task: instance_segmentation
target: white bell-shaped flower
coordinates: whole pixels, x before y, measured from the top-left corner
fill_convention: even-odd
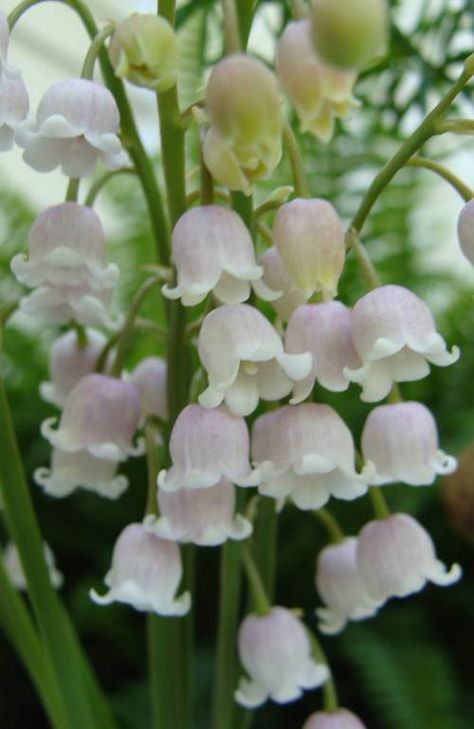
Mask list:
[[[303,729],[366,729],[366,727],[358,717],[352,712],[344,708],[339,708],[331,712],[319,711],[311,715],[304,724]]]
[[[321,508],[332,496],[345,500],[353,500],[366,493],[373,470],[369,463],[360,475],[354,469],[355,449],[351,432],[337,413],[327,405],[306,403],[295,406],[287,406],[261,416],[254,423],[252,435],[252,456],[257,465],[260,475],[259,490],[262,494],[280,500],[289,497],[298,508],[305,510]]]
[[[399,481],[415,486],[432,484],[438,474],[450,474],[456,469],[457,460],[439,449],[436,423],[430,411],[419,402],[404,402],[379,406],[370,412],[363,429],[361,441],[363,457],[374,464],[376,471],[374,482],[380,485]]]
[[[345,374],[350,380],[359,383],[362,387],[361,399],[368,402],[374,402],[382,399],[388,395],[394,382],[412,381],[421,379],[429,373],[429,363],[441,366],[447,366],[455,362],[459,357],[459,350],[456,346],[448,353],[445,341],[437,331],[433,316],[425,303],[411,291],[401,286],[387,285],[372,290],[358,301],[353,308],[351,321],[353,342],[363,365],[358,368],[345,368]]]
[[[143,451],[143,444],[133,447],[132,440],[140,419],[140,403],[138,394],[134,385],[128,382],[101,374],[90,374],[80,380],[66,398],[58,429],[53,428],[56,418],[48,418],[42,423],[41,433],[53,446],[68,453],[74,453],[86,449],[91,455],[111,461],[125,461],[129,455],[140,455]]]
[[[469,262],[474,266],[474,200],[469,200],[463,207],[458,217],[457,230],[460,247],[463,253]]]
[[[13,542],[9,542],[5,548],[3,554],[3,561],[5,569],[10,580],[14,587],[19,590],[27,591],[27,583],[17,548]],[[49,545],[43,541],[43,549],[44,557],[49,574],[51,584],[55,589],[59,589],[62,585],[64,581],[63,574],[57,569],[55,556]]]
[[[357,538],[349,537],[336,544],[331,544],[323,549],[318,556],[316,572],[316,587],[325,606],[317,609],[316,613],[319,621],[318,627],[321,632],[328,635],[334,635],[343,630],[349,620],[359,620],[373,616],[377,612],[378,603],[369,597],[358,572],[357,563]]]
[[[336,68],[322,63],[316,54],[312,41],[310,20],[300,20],[288,24],[278,42],[276,58],[276,73],[282,87],[295,108],[301,124],[301,131],[311,133],[320,141],[328,143],[334,134],[335,119],[344,117],[358,104],[351,93],[357,77],[355,72]]]
[[[461,567],[454,563],[449,570],[436,556],[434,544],[428,532],[413,518],[406,514],[398,513],[386,518],[369,522],[364,526],[359,535],[357,549],[357,563],[361,578],[370,597],[382,603],[392,597],[404,597],[421,590],[428,581],[440,586],[449,586],[461,578]]]
[[[27,116],[29,108],[29,99],[25,84],[21,78],[12,80],[4,76],[0,81],[0,151],[8,151],[13,147],[14,137],[16,129],[23,123]]]
[[[277,299],[271,302],[273,307],[280,318],[284,321],[288,321],[295,309],[306,302],[306,299],[299,289],[290,277],[280,256],[277,249],[273,246],[265,251],[260,257],[259,262],[264,271],[264,281],[271,289],[282,292],[281,296]]]
[[[159,537],[181,542],[189,542],[203,546],[214,546],[224,543],[227,539],[240,540],[246,539],[252,532],[252,523],[240,514],[235,515],[235,487],[225,479],[210,488],[194,489],[181,489],[170,493],[158,488],[158,503],[160,515],[157,519],[152,515],[147,516],[144,523]]]
[[[131,523],[121,532],[114,546],[111,568],[105,577],[105,583],[109,590],[105,595],[101,596],[94,590],[89,591],[91,598],[97,604],[106,605],[116,602],[128,604],[140,611],[152,612],[165,616],[182,616],[190,610],[191,598],[188,592],[176,597],[183,571],[179,547],[173,542],[159,538],[139,523]]]
[[[273,239],[290,277],[307,300],[316,292],[321,292],[324,299],[332,299],[336,295],[338,282],[344,266],[345,258],[345,238],[343,225],[333,205],[324,199],[306,199],[298,198],[281,206],[276,214],[273,229]]]
[[[159,357],[153,356],[142,359],[131,373],[130,380],[137,389],[140,399],[142,415],[146,416],[153,416],[165,422],[168,416],[167,397],[167,366],[166,361]]]
[[[344,367],[358,367],[360,361],[352,343],[351,332],[351,311],[340,302],[332,301],[319,304],[300,306],[293,314],[289,320],[285,336],[285,348],[288,353],[295,353],[309,351],[313,357],[313,368],[307,378],[295,384],[292,402],[300,402],[310,395],[316,380],[328,390],[339,392],[346,390],[350,383],[344,373]]]
[[[158,486],[165,491],[175,491],[179,489],[196,489],[209,488],[216,485],[223,479],[240,486],[255,486],[258,481],[258,473],[252,472],[249,461],[249,439],[247,427],[244,419],[233,415],[223,406],[211,409],[206,409],[194,403],[185,407],[178,416],[172,430],[169,446],[172,464],[170,468],[159,473]]]
[[[96,457],[86,450],[71,452],[64,451],[54,448],[52,452],[50,468],[42,467],[36,469],[34,473],[34,479],[43,489],[47,495],[57,498],[64,498],[81,488],[95,493],[107,499],[116,499],[128,488],[128,477],[117,473],[118,463],[114,461]]]
[[[59,167],[67,177],[78,178],[93,175],[98,159],[109,169],[118,169],[127,164],[127,158],[117,134],[120,120],[117,105],[110,91],[105,87],[91,80],[74,78],[56,82],[44,94],[39,104],[35,122],[17,130],[16,141],[24,149],[23,158],[26,163],[40,172],[47,172]]]
[[[19,70],[9,64],[7,60],[10,32],[7,18],[4,12],[0,9],[0,82],[5,79],[17,79],[21,74]]]
[[[92,291],[89,285],[69,286],[43,285],[37,288],[30,294],[22,298],[20,302],[20,310],[29,316],[51,324],[69,324],[72,320],[84,326],[104,326],[111,329],[115,329],[120,326],[122,320],[121,316],[116,316],[109,313],[111,294],[110,290]]]
[[[99,217],[92,208],[73,202],[67,202],[47,208],[37,217],[30,230],[28,238],[28,257],[24,254],[18,254],[12,259],[11,266],[13,272],[21,283],[29,287],[36,287],[45,285],[71,288],[72,295],[77,287],[88,287],[91,293],[112,288],[117,282],[119,274],[118,268],[114,263],[105,264],[105,237]]]
[[[328,668],[314,659],[308,634],[302,622],[288,608],[272,607],[267,615],[248,615],[241,624],[238,635],[238,648],[240,660],[250,679],[241,678],[237,690],[234,695],[237,702],[248,709],[260,706],[269,699],[280,704],[292,702],[301,697],[305,689],[314,689],[322,685],[329,677]]]
[[[61,408],[64,404],[66,397],[76,384],[85,376],[95,371],[98,358],[106,342],[105,336],[97,330],[87,329],[85,333],[86,337],[85,346],[80,343],[75,330],[69,330],[55,341],[51,350],[49,362],[49,369],[51,381],[40,383],[40,395],[44,400]]]
[[[199,397],[199,402],[205,407],[213,408],[224,401],[234,414],[245,416],[250,414],[257,406],[260,398],[272,401],[281,399],[290,393],[295,382],[307,376],[311,370],[312,358],[308,352],[300,354],[285,354],[280,336],[259,310],[246,304],[223,305],[210,312],[203,321],[198,340],[198,350],[203,367],[208,372],[209,386]]]
[[[257,265],[251,236],[240,216],[235,212],[217,205],[207,205],[190,209],[182,215],[174,227],[172,235],[172,258],[177,270],[177,286],[172,288],[167,285],[163,286],[163,294],[170,299],[180,298],[184,306],[192,306],[201,302],[211,291],[220,302],[228,304],[241,303],[250,297],[251,286],[262,299],[270,300],[280,295],[278,291],[272,291],[262,282],[263,269]]]

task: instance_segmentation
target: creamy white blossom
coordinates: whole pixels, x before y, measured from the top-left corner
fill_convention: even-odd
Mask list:
[[[27,589],[27,583],[23,568],[17,548],[13,542],[9,542],[6,546],[3,552],[3,563],[8,576],[11,582],[16,589],[26,591]],[[55,556],[49,545],[43,541],[43,550],[45,562],[48,569],[51,584],[55,589],[59,589],[62,585],[64,581],[63,574],[57,569]]]
[[[272,306],[280,318],[284,321],[288,321],[295,309],[306,302],[306,299],[297,286],[290,277],[280,256],[276,248],[273,246],[263,253],[260,257],[259,262],[263,269],[264,273],[263,280],[271,289],[282,292],[280,297],[271,302]]]
[[[167,400],[167,365],[166,361],[159,357],[153,356],[143,358],[130,374],[130,380],[137,389],[140,399],[142,415],[147,416],[153,416],[166,422],[168,413]]]
[[[23,158],[26,163],[40,172],[47,172],[59,167],[67,177],[78,178],[92,175],[99,159],[108,169],[117,169],[127,164],[127,157],[117,135],[120,121],[118,108],[110,91],[105,87],[93,81],[76,78],[56,82],[45,92],[39,104],[35,122],[26,124],[16,132],[16,141],[24,149]]]
[[[190,610],[191,597],[188,592],[176,597],[183,571],[179,548],[174,542],[162,539],[146,529],[142,524],[134,523],[127,526],[120,534],[114,547],[111,568],[105,577],[105,583],[109,590],[105,595],[101,596],[94,590],[90,591],[91,598],[98,604],[107,605],[116,602],[128,604],[140,611],[152,612],[165,616],[182,616]]]
[[[366,729],[366,727],[358,717],[352,712],[344,708],[339,708],[331,712],[319,711],[311,715],[304,724],[303,729]]]
[[[251,286],[262,299],[269,300],[276,298],[280,295],[278,291],[272,291],[262,282],[263,270],[256,262],[252,238],[242,219],[236,212],[218,205],[207,205],[193,208],[184,213],[175,225],[172,235],[172,259],[177,269],[177,284],[174,288],[166,284],[163,288],[163,293],[168,299],[180,298],[184,306],[192,306],[201,302],[212,291],[218,301],[226,304],[241,303],[250,297]]]
[[[172,464],[170,468],[159,473],[158,480],[159,487],[166,491],[174,491],[185,488],[192,489],[210,488],[225,479],[239,486],[255,486],[258,480],[258,474],[251,471],[249,460],[249,439],[247,427],[244,419],[230,413],[224,406],[208,409],[196,404],[192,404],[185,407],[178,416],[172,430],[169,446]]]
[[[265,615],[248,615],[241,624],[238,635],[238,646],[240,661],[251,679],[241,678],[235,697],[236,702],[247,708],[256,708],[269,699],[280,704],[288,703],[301,697],[305,689],[313,689],[322,685],[329,678],[329,671],[325,665],[317,662],[312,655],[311,645],[307,631],[301,621],[288,609],[281,607],[274,607]]]
[[[474,200],[470,200],[462,208],[458,218],[457,227],[457,231],[460,248],[467,259],[474,266]]]
[[[259,310],[246,304],[223,305],[210,312],[203,321],[198,340],[198,350],[202,365],[208,374],[209,386],[199,397],[199,401],[203,406],[212,408],[224,401],[234,414],[245,416],[251,413],[257,406],[260,398],[264,400],[278,400],[291,392],[295,382],[307,376],[311,370],[312,360],[310,353],[294,354],[285,353],[280,336]]]
[[[107,499],[116,499],[128,488],[128,477],[117,473],[118,462],[94,456],[86,449],[73,452],[62,451],[57,448],[53,448],[50,468],[44,467],[37,468],[34,473],[34,481],[42,487],[45,493],[56,498],[64,498],[80,488],[93,492]]]
[[[438,474],[450,474],[456,469],[457,461],[439,449],[436,423],[430,411],[419,402],[403,402],[379,406],[370,412],[363,429],[361,442],[363,456],[374,464],[376,471],[374,482],[380,485],[399,481],[415,486],[432,484]]]
[[[307,403],[299,405],[284,407],[261,416],[254,423],[252,434],[252,456],[257,466],[260,477],[259,492],[279,500],[290,498],[299,509],[320,509],[332,496],[345,500],[352,500],[366,493],[373,470],[369,463],[359,475],[354,469],[355,449],[351,432],[337,413],[327,405]]]

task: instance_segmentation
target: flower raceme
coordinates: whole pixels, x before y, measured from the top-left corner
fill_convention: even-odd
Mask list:
[[[177,285],[172,288],[166,284],[163,288],[163,293],[168,299],[180,298],[184,306],[192,306],[201,302],[212,291],[218,302],[228,304],[241,303],[250,297],[251,286],[259,297],[268,301],[280,297],[280,292],[269,289],[263,281],[263,268],[257,265],[252,239],[248,230],[239,215],[233,211],[217,205],[207,205],[193,208],[182,215],[173,229],[172,238],[172,256],[177,272]]]
[[[247,615],[240,627],[238,637],[238,646],[240,661],[251,679],[241,678],[234,699],[241,705],[247,708],[254,708],[260,706],[269,699],[277,703],[283,704],[296,700],[302,696],[304,689],[313,689],[322,685],[329,678],[329,672],[326,666],[315,661],[311,654],[311,646],[308,634],[303,624],[291,611],[281,607],[272,607],[266,615]]]
[[[285,353],[280,336],[259,310],[246,304],[223,305],[210,312],[203,321],[198,340],[198,350],[201,362],[208,375],[209,387],[199,396],[199,402],[205,407],[213,408],[225,401],[230,411],[237,415],[246,416],[255,410],[260,399],[275,401],[289,394],[296,382],[308,376],[312,365],[312,357],[308,352],[296,354]]]
[[[303,729],[367,729],[361,721],[354,713],[344,708],[340,708],[330,712],[319,711],[311,715],[304,724]]]

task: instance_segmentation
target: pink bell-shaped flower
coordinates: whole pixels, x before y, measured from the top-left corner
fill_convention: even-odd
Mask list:
[[[343,630],[349,620],[360,620],[375,615],[379,606],[377,602],[370,598],[365,589],[358,571],[356,558],[357,550],[357,538],[349,537],[336,544],[331,544],[323,549],[318,556],[316,572],[316,587],[325,606],[317,609],[316,613],[319,621],[318,627],[321,632],[328,635],[334,635]]]
[[[167,366],[166,361],[159,357],[151,356],[140,361],[133,371],[130,376],[130,381],[137,389],[140,399],[142,415],[146,416],[153,416],[165,422],[168,416],[167,399]]]
[[[372,290],[358,301],[352,310],[352,336],[354,345],[362,362],[362,366],[358,368],[345,368],[345,374],[351,381],[358,382],[362,387],[362,401],[374,402],[382,399],[388,395],[394,382],[403,382],[423,379],[429,372],[429,363],[441,366],[447,366],[455,362],[459,357],[459,350],[456,346],[448,353],[445,341],[437,331],[433,317],[426,304],[408,289],[395,285],[386,285]]]
[[[335,119],[345,117],[353,107],[359,105],[351,93],[357,77],[353,71],[341,70],[325,64],[318,58],[313,47],[311,25],[309,20],[300,20],[288,24],[278,42],[276,58],[276,73],[282,87],[295,108],[300,120],[302,132],[311,132],[320,142],[329,142],[334,133]]]
[[[322,685],[329,678],[329,671],[324,664],[319,663],[313,658],[309,636],[302,622],[288,609],[281,607],[272,607],[267,615],[248,615],[241,624],[238,635],[238,648],[240,660],[250,679],[241,678],[237,690],[234,695],[236,702],[247,708],[259,707],[269,699],[280,704],[289,703],[301,697],[305,689],[314,689]]]
[[[19,70],[9,64],[7,58],[9,39],[9,29],[6,16],[0,10],[0,151],[6,151],[12,148],[15,129],[25,120],[29,109],[29,101],[27,91]]]
[[[261,416],[255,421],[252,434],[252,455],[260,473],[259,492],[280,500],[289,497],[298,508],[305,510],[321,508],[332,496],[345,500],[353,500],[366,493],[373,469],[368,465],[361,474],[356,473],[354,466],[355,450],[351,432],[337,413],[327,405],[307,403],[296,406],[287,406]]]
[[[117,105],[110,91],[105,87],[93,81],[75,78],[54,83],[43,96],[38,106],[36,122],[17,130],[16,141],[24,149],[23,158],[25,162],[38,171],[45,172],[61,167],[62,172],[69,177],[78,178],[92,175],[99,159],[109,169],[118,169],[127,164],[127,158],[117,134],[120,120]]]
[[[9,64],[7,59],[10,35],[8,20],[4,12],[0,10],[0,82],[6,79],[10,79],[13,80],[18,78],[22,74],[19,70]]]
[[[469,262],[474,266],[474,200],[469,200],[463,207],[458,217],[457,230],[460,247],[463,253]]]
[[[137,391],[133,384],[100,374],[90,374],[80,380],[67,396],[58,429],[52,428],[57,418],[47,418],[41,426],[41,433],[53,446],[68,453],[76,453],[82,450],[86,450],[95,457],[113,461],[126,460],[129,455],[140,455],[143,451],[143,444],[133,447],[132,440],[140,419],[140,403]]]
[[[339,392],[346,390],[350,383],[344,373],[344,367],[358,367],[360,361],[352,343],[351,332],[351,311],[340,302],[332,301],[319,304],[300,306],[293,314],[288,323],[285,338],[285,348],[288,353],[295,353],[309,351],[313,357],[313,365],[311,373],[303,380],[295,383],[292,402],[300,402],[310,395],[316,380],[328,390]]]
[[[128,480],[126,476],[117,474],[117,462],[94,456],[87,450],[80,450],[72,453],[53,448],[50,468],[42,467],[36,469],[34,473],[34,479],[43,489],[47,495],[57,498],[64,498],[80,488],[93,492],[107,499],[116,499],[128,488]]]
[[[3,552],[3,563],[8,576],[14,587],[19,590],[27,591],[27,583],[23,568],[17,548],[13,542],[9,542]],[[43,541],[43,549],[44,557],[49,574],[51,584],[55,589],[59,589],[63,585],[64,579],[63,574],[57,569],[55,556],[49,545]]]
[[[358,717],[350,711],[344,708],[339,708],[334,711],[330,712],[319,711],[311,715],[304,724],[303,729],[366,729],[366,727]]]
[[[117,282],[119,274],[118,267],[112,263],[105,265],[105,237],[99,217],[92,208],[72,202],[67,202],[47,208],[37,217],[30,230],[28,240],[29,255],[19,254],[12,259],[11,268],[19,281],[30,288],[45,285],[63,287],[70,287],[71,295],[80,287],[88,287],[91,293],[112,288]]]
[[[55,341],[51,349],[49,367],[51,381],[40,383],[40,392],[42,399],[61,408],[64,404],[66,397],[76,384],[85,376],[95,371],[97,360],[106,342],[105,336],[97,330],[90,329],[86,331],[86,342],[84,346],[79,343],[77,334],[75,330],[69,330]]]
[[[306,302],[306,299],[290,277],[277,250],[274,246],[264,252],[260,257],[259,262],[262,267],[264,272],[263,280],[267,286],[276,291],[281,291],[282,293],[280,297],[271,302],[272,306],[280,318],[284,321],[288,321],[295,309]]]
[[[381,604],[392,597],[404,597],[421,590],[428,581],[441,586],[449,586],[461,578],[461,567],[454,563],[449,570],[436,556],[434,544],[428,532],[413,518],[407,514],[399,513],[383,519],[372,521],[365,525],[359,534],[357,549],[357,561],[359,573],[369,596]]]
[[[189,542],[203,546],[214,546],[224,543],[227,539],[240,540],[246,539],[252,532],[252,524],[241,514],[234,515],[235,507],[235,487],[224,479],[212,487],[192,490],[183,488],[173,492],[168,492],[158,489],[158,503],[160,514],[158,518],[151,515],[147,516],[144,523],[159,537],[181,542]]]
[[[179,489],[198,489],[209,488],[216,485],[223,479],[240,486],[254,486],[258,481],[258,473],[252,472],[249,461],[249,439],[247,427],[244,419],[233,415],[224,407],[208,409],[192,403],[183,409],[176,420],[170,437],[170,451],[172,466],[167,470],[162,470],[158,475],[158,486],[165,491],[175,491]]]
[[[105,595],[101,596],[94,590],[90,590],[90,595],[95,604],[108,605],[115,602],[125,603],[140,611],[152,612],[165,616],[182,616],[189,611],[191,603],[191,595],[187,592],[176,598],[176,593],[182,578],[182,563],[178,546],[172,541],[161,539],[146,529],[141,523],[131,523],[121,532],[114,547],[111,568],[105,577],[105,583],[109,590]]]
[[[438,474],[450,474],[458,467],[456,459],[444,453],[438,446],[438,435],[435,421],[430,411],[419,402],[403,402],[379,406],[370,412],[363,429],[361,442],[363,457],[374,464],[376,471],[374,482],[380,485],[399,481],[415,486],[432,484]]]
[[[198,350],[203,367],[208,372],[209,386],[199,397],[199,402],[205,407],[213,408],[224,401],[234,414],[246,416],[255,410],[260,398],[271,401],[278,400],[291,392],[295,382],[307,376],[311,370],[312,358],[308,352],[300,354],[285,354],[280,336],[264,316],[255,308],[246,304],[223,305],[210,312],[203,321],[198,340]]]
[[[190,209],[182,215],[174,227],[172,237],[172,258],[177,270],[177,286],[171,289],[167,284],[163,288],[163,294],[170,299],[180,298],[184,306],[191,306],[198,304],[212,291],[219,302],[229,304],[240,303],[249,298],[252,286],[257,294],[263,299],[270,300],[279,296],[279,292],[271,291],[262,281],[263,269],[257,265],[251,236],[239,215],[233,211],[217,205],[207,205]]]
[[[90,285],[70,286],[43,285],[37,288],[30,294],[20,300],[20,310],[31,317],[50,323],[61,324],[68,324],[72,320],[84,326],[105,326],[111,329],[116,329],[121,323],[121,317],[112,315],[108,312],[111,296],[110,290],[91,291]]]
[[[298,198],[281,206],[276,214],[273,229],[274,242],[290,277],[307,301],[315,292],[321,292],[324,299],[332,299],[336,295],[338,282],[344,266],[345,258],[345,241],[343,224],[332,204],[322,199],[306,199]]]

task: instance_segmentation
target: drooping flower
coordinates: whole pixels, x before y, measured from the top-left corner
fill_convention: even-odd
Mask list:
[[[29,108],[29,99],[25,84],[21,78],[13,79],[9,79],[5,74],[0,80],[0,151],[8,151],[13,147],[14,137],[16,129],[23,123],[27,116]]]
[[[167,365],[166,361],[159,357],[151,356],[141,360],[130,375],[130,380],[137,389],[140,399],[142,415],[146,416],[153,416],[165,422],[168,416],[167,397]]]
[[[469,262],[474,266],[474,200],[469,200],[463,207],[458,217],[457,230],[460,247],[463,253]]]
[[[105,577],[105,583],[109,590],[105,595],[101,596],[94,590],[89,591],[91,598],[97,604],[106,605],[116,602],[128,604],[140,611],[152,612],[165,616],[182,616],[189,611],[191,603],[191,595],[187,592],[175,597],[182,577],[182,563],[178,546],[173,542],[159,538],[139,523],[131,523],[121,532],[114,547],[111,568]]]
[[[176,85],[178,65],[178,47],[176,35],[170,23],[163,17],[149,13],[144,14],[135,13],[118,23],[109,45],[109,56],[117,76],[124,78],[134,85],[151,89],[157,92],[166,92]]]
[[[170,451],[172,466],[167,470],[162,470],[158,475],[158,486],[165,491],[175,491],[179,489],[196,489],[209,488],[216,485],[223,479],[240,486],[255,486],[258,480],[258,474],[252,472],[249,461],[249,439],[247,427],[244,419],[231,414],[224,406],[208,409],[194,403],[185,407],[176,419],[170,438]]]
[[[240,190],[247,194],[251,193],[251,186],[257,180],[269,175],[281,158],[283,120],[276,82],[272,72],[260,61],[243,53],[229,55],[215,65],[211,73],[206,90],[206,108],[209,114],[212,126],[207,132],[203,147],[204,161],[213,176],[222,184],[234,190]]]
[[[75,286],[67,286],[45,285],[37,288],[30,294],[20,300],[20,310],[30,316],[48,323],[63,324],[69,324],[72,320],[84,326],[104,326],[111,329],[115,329],[120,326],[122,319],[120,315],[113,315],[108,311],[111,298],[111,291],[106,289],[99,291],[91,291],[89,285]]]
[[[282,87],[296,109],[303,132],[311,132],[320,142],[328,142],[333,136],[336,118],[344,118],[357,103],[352,94],[356,76],[354,72],[335,68],[321,62],[313,47],[310,20],[300,20],[287,25],[277,45],[276,64],[276,73]]]
[[[290,277],[280,256],[277,249],[273,246],[265,251],[260,257],[259,262],[262,267],[264,272],[263,279],[267,286],[276,291],[281,291],[283,295],[271,302],[272,306],[280,318],[284,321],[288,321],[295,309],[306,302],[306,299]]]
[[[355,451],[351,432],[337,413],[327,405],[306,403],[298,406],[287,406],[261,416],[254,423],[252,435],[252,456],[257,465],[260,476],[259,491],[263,494],[280,500],[289,497],[297,507],[305,510],[321,508],[332,496],[345,500],[352,500],[366,493],[373,470],[369,463],[360,475],[354,469]]]
[[[377,470],[373,482],[380,485],[399,481],[415,486],[432,484],[438,474],[452,473],[457,465],[456,459],[439,450],[436,423],[430,411],[419,402],[403,402],[379,406],[370,412],[363,429],[361,442],[364,458],[372,462]]]
[[[117,105],[110,91],[106,87],[89,80],[76,78],[54,83],[43,96],[39,104],[35,123],[17,130],[16,140],[20,146],[24,148],[23,158],[26,163],[40,172],[47,172],[59,167],[66,176],[74,178],[89,176],[94,173],[98,159],[109,169],[117,169],[127,164],[127,158],[117,134],[120,120]]]
[[[0,10],[0,82],[2,82],[5,78],[13,80],[18,78],[21,74],[19,70],[9,64],[7,60],[8,50],[10,35],[8,20],[4,12]]]
[[[318,556],[316,572],[316,587],[326,607],[318,608],[316,612],[319,621],[318,627],[321,632],[328,635],[333,635],[343,630],[349,620],[360,620],[373,616],[377,611],[379,604],[369,597],[358,572],[356,556],[357,552],[357,538],[349,537],[336,544],[331,544],[323,549]]]
[[[449,586],[461,578],[461,567],[454,563],[449,570],[436,556],[434,544],[428,532],[413,518],[407,514],[398,513],[384,519],[372,521],[366,524],[359,534],[357,548],[357,563],[360,576],[370,597],[382,603],[392,597],[403,597],[421,590],[428,581],[441,586]]]
[[[95,457],[117,462],[124,460],[130,455],[140,455],[143,451],[142,443],[134,447],[131,442],[138,426],[140,415],[140,403],[137,391],[134,384],[100,374],[90,374],[80,380],[66,398],[58,429],[53,428],[56,418],[49,418],[44,421],[41,427],[42,434],[53,446],[68,453],[74,453],[85,450]]]
[[[246,304],[223,305],[210,312],[203,321],[198,340],[198,350],[202,365],[208,374],[209,386],[199,397],[199,401],[203,406],[212,408],[224,401],[234,414],[245,416],[251,413],[257,406],[260,398],[271,401],[280,399],[290,393],[296,381],[301,380],[309,374],[312,365],[311,356],[308,352],[300,354],[285,354],[281,339],[276,331],[259,310]]]
[[[252,532],[252,523],[240,514],[234,516],[235,506],[235,487],[224,478],[217,484],[209,488],[193,489],[184,488],[169,493],[158,488],[159,517],[147,516],[144,523],[159,537],[181,542],[189,542],[203,546],[214,546],[224,543],[227,539],[240,540],[246,539]]]
[[[81,488],[95,493],[107,499],[116,499],[128,488],[128,477],[117,473],[117,462],[94,456],[87,450],[81,450],[73,452],[64,451],[53,448],[50,468],[44,467],[37,468],[34,473],[34,479],[43,489],[47,495],[57,498],[64,498]]]
[[[49,369],[51,381],[40,383],[40,392],[42,399],[61,408],[64,404],[66,397],[76,384],[86,375],[94,372],[98,358],[106,342],[105,336],[97,330],[87,329],[85,333],[86,341],[84,345],[79,341],[75,330],[69,330],[55,341],[51,350],[49,364]]]
[[[366,729],[366,727],[358,717],[352,712],[344,708],[339,708],[331,712],[319,711],[311,715],[304,724],[303,729]]]
[[[280,295],[278,291],[272,291],[262,282],[263,270],[256,262],[252,239],[248,230],[239,215],[233,211],[217,205],[207,205],[190,209],[182,215],[173,229],[172,238],[172,258],[177,270],[177,285],[172,288],[167,285],[163,286],[163,293],[168,299],[180,298],[184,306],[192,306],[201,302],[212,291],[218,301],[229,304],[240,303],[249,298],[252,286],[256,293],[263,299],[270,300]]]
[[[401,286],[387,285],[372,290],[358,301],[353,308],[351,321],[353,342],[363,365],[358,368],[345,368],[345,374],[351,381],[358,382],[362,387],[361,399],[368,402],[375,402],[387,396],[394,382],[414,381],[425,377],[429,372],[429,363],[441,366],[448,366],[457,360],[460,353],[456,346],[448,353],[445,341],[437,331],[433,317],[426,304],[411,291]]]
[[[238,649],[241,662],[251,679],[241,678],[238,688],[234,695],[237,702],[248,709],[260,706],[269,699],[280,704],[288,703],[301,697],[305,689],[313,689],[322,685],[329,678],[329,671],[325,665],[317,662],[313,657],[309,637],[303,624],[290,610],[282,607],[272,607],[267,615],[248,615],[241,624],[238,635]]]
[[[313,357],[313,366],[309,376],[295,384],[292,402],[300,402],[310,394],[316,381],[328,390],[339,392],[346,390],[350,383],[344,372],[344,367],[358,367],[360,361],[352,343],[351,330],[351,311],[340,302],[332,301],[319,304],[299,306],[289,320],[285,336],[285,348],[288,353],[295,353],[309,351]]]
[[[307,301],[315,292],[321,292],[324,299],[331,299],[336,295],[338,282],[344,266],[345,258],[345,242],[343,225],[333,205],[324,199],[307,199],[297,198],[280,207],[276,215],[273,230],[274,243],[284,263],[290,277]]]
[[[16,545],[10,541],[6,546],[3,553],[3,563],[8,576],[11,582],[16,589],[24,591],[27,590],[27,583],[22,565]],[[55,589],[59,589],[62,585],[64,581],[63,574],[57,569],[55,556],[47,542],[43,542],[43,549],[44,557],[49,574],[51,584]]]

